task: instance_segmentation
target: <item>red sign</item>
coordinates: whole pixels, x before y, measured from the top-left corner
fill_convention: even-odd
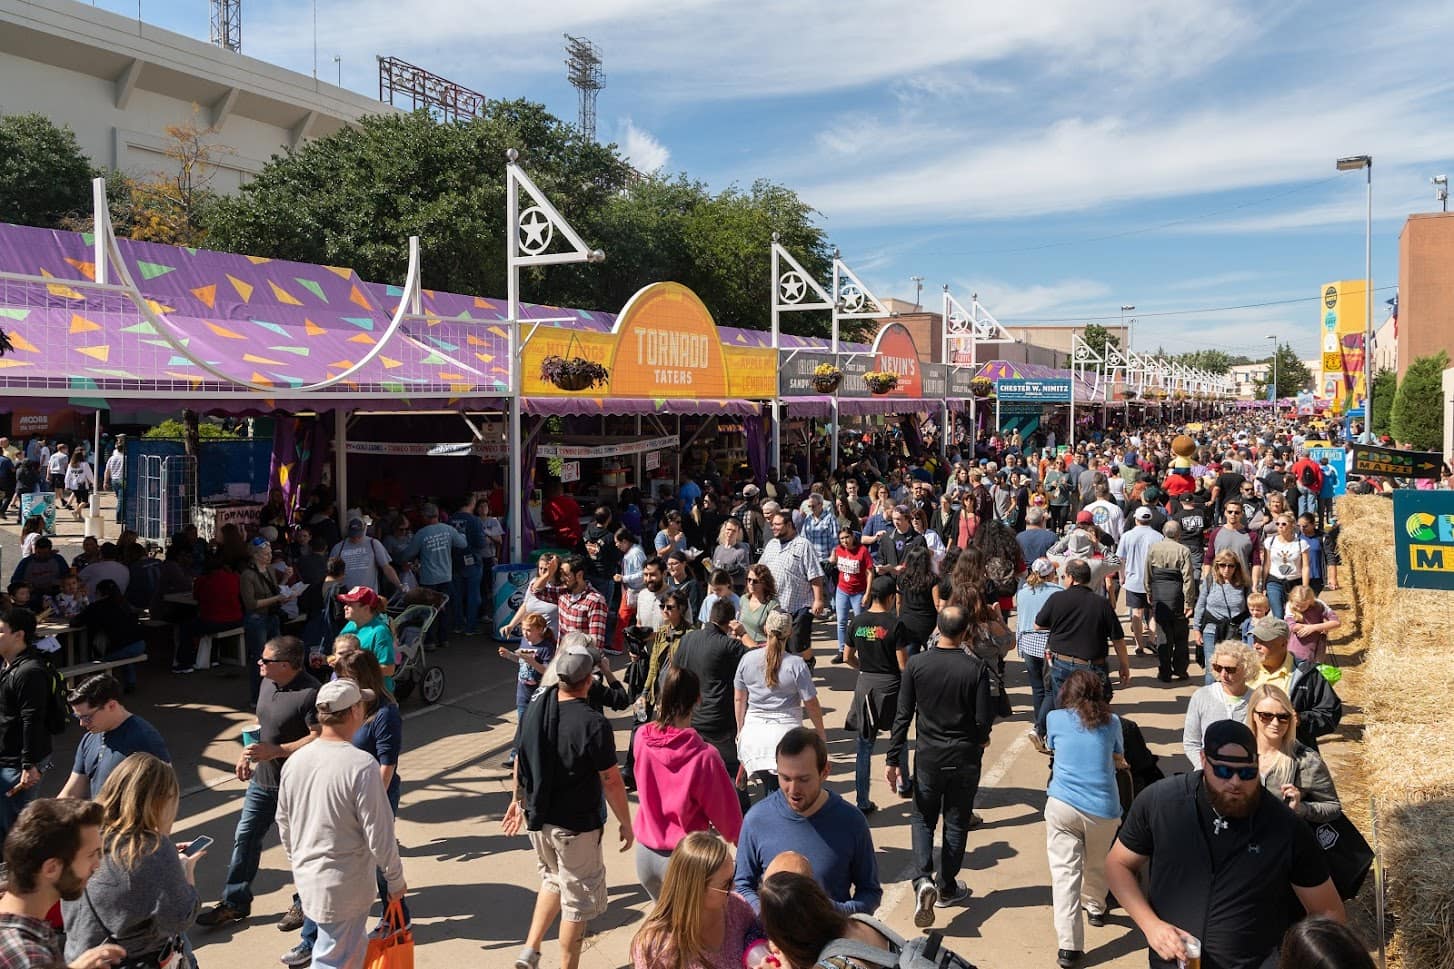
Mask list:
[[[884,396],[912,398],[920,398],[922,393],[920,356],[909,329],[895,321],[884,326],[879,332],[873,346],[875,361],[874,370],[893,372],[899,376],[897,387]]]

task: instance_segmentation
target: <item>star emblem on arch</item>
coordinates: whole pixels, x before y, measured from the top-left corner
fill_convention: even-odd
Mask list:
[[[840,292],[840,301],[844,311],[851,313],[861,312],[865,304],[865,293],[855,285],[849,285],[842,288]]]
[[[779,293],[782,300],[787,303],[794,304],[801,302],[805,295],[807,290],[806,282],[800,274],[795,271],[789,271],[781,276],[779,282]]]
[[[521,251],[528,255],[538,255],[547,249],[553,237],[554,230],[548,215],[538,206],[532,206],[521,213],[519,224],[520,240],[519,244]]]

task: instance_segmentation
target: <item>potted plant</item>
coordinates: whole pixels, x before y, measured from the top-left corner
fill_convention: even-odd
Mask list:
[[[542,379],[563,390],[574,392],[605,384],[609,379],[609,371],[600,363],[580,357],[563,357],[556,355],[548,355],[542,360],[540,375]]]
[[[843,370],[830,363],[820,363],[813,369],[812,384],[815,390],[822,394],[833,394],[840,385],[843,375]]]
[[[1117,395],[1120,400],[1129,401],[1136,399],[1138,397],[1138,393],[1135,389],[1129,388],[1123,388]]]
[[[971,380],[971,387],[974,397],[983,399],[993,396],[995,391],[995,384],[993,380],[987,377],[976,377]]]
[[[899,374],[889,371],[868,371],[862,376],[870,391],[876,395],[887,394],[898,386]]]
[[[1187,400],[1187,392],[1184,390],[1176,390],[1173,395],[1173,399],[1179,402]]]

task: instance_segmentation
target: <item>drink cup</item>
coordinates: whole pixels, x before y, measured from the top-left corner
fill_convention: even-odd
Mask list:
[[[244,748],[260,742],[261,730],[260,724],[254,723],[242,727],[241,742]]]
[[[1178,960],[1179,969],[1201,969],[1202,965],[1201,954],[1201,942],[1195,937],[1183,932],[1182,935],[1187,955],[1185,959]]]

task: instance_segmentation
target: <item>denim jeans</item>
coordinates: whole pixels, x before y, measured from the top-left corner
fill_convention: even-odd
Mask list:
[[[1051,683],[1050,709],[1058,709],[1058,698],[1065,682],[1074,672],[1088,670],[1097,674],[1101,680],[1106,699],[1110,701],[1113,691],[1113,684],[1108,671],[1108,664],[1104,661],[1096,666],[1087,666],[1068,662],[1057,658],[1052,662],[1050,671]]]
[[[861,610],[863,597],[862,593],[850,594],[836,588],[834,601],[837,623],[837,642],[838,650],[842,653],[847,641],[847,629],[849,621]]]
[[[250,706],[255,707],[258,699],[262,678],[259,661],[262,656],[267,641],[280,635],[281,631],[280,621],[277,615],[265,613],[251,613],[244,617],[243,625],[245,646],[245,654],[249,667]]]
[[[875,738],[860,735],[857,739],[855,766],[855,784],[856,806],[863,810],[870,802],[871,764]]]
[[[483,570],[481,565],[457,568],[452,581],[450,609],[452,629],[463,630],[468,635],[478,624],[481,605],[481,582]]]
[[[229,864],[222,901],[242,913],[250,913],[253,897],[251,884],[258,871],[264,838],[275,821],[278,797],[277,789],[267,789],[254,780],[246,788],[241,812],[235,832],[232,856]]]
[[[1034,714],[1034,728],[1038,736],[1043,738],[1046,733],[1046,719],[1050,710],[1054,708],[1055,697],[1046,686],[1046,662],[1043,657],[1022,656],[1027,673],[1032,696],[1032,707]]]
[[[935,885],[943,892],[953,892],[964,858],[971,815],[980,777],[980,765],[974,764],[952,769],[927,768],[915,762],[913,795],[914,809],[911,821],[912,845],[917,879],[936,877],[933,853],[934,834],[942,815],[944,828]]]
[[[146,644],[144,640],[139,640],[120,648],[109,649],[103,658],[103,662],[127,659],[139,656],[145,652]],[[124,687],[134,689],[136,682],[135,664],[128,664],[123,666],[115,668],[114,672],[118,675]]]
[[[0,771],[0,841],[2,841],[24,808],[38,796],[40,788],[36,787],[17,792],[12,796],[5,796],[5,792],[12,790],[20,782],[22,773],[19,768],[3,767]]]
[[[1289,591],[1296,585],[1301,584],[1299,580],[1284,580],[1269,577],[1266,581],[1266,594],[1269,601],[1269,615],[1281,619],[1285,613],[1285,608]]]
[[[303,945],[311,950],[318,947],[319,925],[305,914],[304,921],[301,931],[300,940]],[[388,886],[381,869],[376,869],[376,885],[382,907],[381,916],[388,911]],[[393,814],[397,817],[399,798],[398,794],[389,794],[388,797]],[[401,900],[401,905],[406,925],[411,919],[407,901]]]

